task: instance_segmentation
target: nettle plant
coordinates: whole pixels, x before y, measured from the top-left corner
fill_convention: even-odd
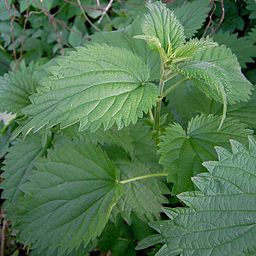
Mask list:
[[[103,229],[121,217],[130,226],[134,215],[158,231],[140,241],[137,250],[153,246],[157,256],[170,255],[256,255],[255,237],[256,233],[256,144],[250,127],[250,97],[253,87],[243,75],[237,59],[227,47],[218,45],[208,38],[188,40],[183,27],[174,14],[161,2],[147,4],[148,11],[141,19],[125,32],[117,32],[95,35],[93,42],[84,47],[80,47],[40,68],[22,66],[20,71],[7,74],[1,79],[1,110],[17,113],[16,128],[12,134],[14,140],[4,161],[2,186],[6,214],[17,233],[17,240],[30,247],[32,255],[81,255],[97,247],[97,241],[101,241]],[[184,206],[179,208],[165,208],[176,196]],[[126,39],[139,54],[126,49],[122,44]],[[195,102],[204,106],[196,111]],[[184,94],[184,88],[188,88],[189,98]],[[249,134],[249,149],[242,145],[248,143]],[[112,255],[125,255],[122,251]],[[22,132],[23,137],[17,137]]]

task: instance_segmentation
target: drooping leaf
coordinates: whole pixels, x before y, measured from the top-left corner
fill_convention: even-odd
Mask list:
[[[196,0],[192,2],[190,2],[186,1],[183,5],[173,10],[174,13],[183,26],[185,30],[185,34],[187,38],[190,38],[195,35],[198,30],[203,26],[203,24],[207,17],[209,12],[210,12],[211,6],[209,1],[201,0]]]
[[[193,183],[198,187],[200,191],[183,193],[177,196],[189,207],[170,209],[165,209],[165,212],[170,219],[166,221],[161,221],[152,225],[160,234],[158,242],[164,242],[163,250],[157,253],[158,256],[171,255],[193,255],[202,256],[209,255],[213,256],[226,255],[236,255],[238,256],[255,255],[256,251],[255,239],[256,231],[256,211],[255,204],[256,192],[255,187],[256,177],[256,162],[255,158],[256,150],[256,140],[250,136],[249,141],[249,150],[237,141],[231,140],[232,153],[221,147],[216,147],[216,151],[218,155],[218,161],[206,162],[204,164],[209,173],[200,174],[193,178]],[[143,248],[153,244],[149,240],[145,239],[142,243]]]
[[[184,73],[186,75],[194,80],[197,86],[207,95],[217,101],[222,101],[220,91],[223,86],[225,93],[227,97],[227,101],[231,104],[241,101],[248,101],[250,93],[252,89],[252,85],[244,76],[241,72],[241,69],[236,57],[232,53],[230,49],[223,46],[219,46],[204,48],[195,54],[191,62],[188,62],[179,66],[179,67]]]
[[[223,46],[219,46],[203,48],[194,55],[191,61],[176,65],[174,69],[176,72],[192,80],[199,89],[210,98],[223,103],[223,112],[222,119],[220,123],[220,127],[222,125],[226,115],[228,104],[234,104],[243,101],[248,101],[251,93],[252,87],[251,83],[247,80],[241,72],[241,69],[236,57],[232,53],[230,49]]]
[[[207,97],[196,87],[189,80],[187,82],[176,88],[167,96],[168,102],[168,107],[173,117],[175,122],[182,124],[182,126],[186,126],[189,120],[199,114],[213,114],[220,115],[222,110],[221,104],[212,100]],[[248,125],[249,128],[256,128],[256,92],[254,88],[251,96],[249,101],[245,102],[237,103],[228,107],[227,112],[227,117],[231,117],[236,119],[243,123]],[[183,103],[186,102],[186,104]]]
[[[185,42],[184,30],[182,26],[178,20],[174,15],[163,3],[159,2],[154,2],[156,3],[151,3],[147,5],[149,11],[144,17],[142,21],[142,31],[145,36],[154,38],[158,39],[162,48],[167,52],[171,49],[174,50]],[[149,45],[151,44],[149,40]]]
[[[226,75],[227,83],[229,83],[225,86],[227,95],[227,99],[230,104],[233,104],[237,102],[244,101],[248,101],[250,93],[252,89],[252,85],[245,77],[241,72],[241,68],[237,59],[230,49],[223,45],[219,46],[204,48],[193,57],[194,61],[205,61],[222,69],[224,75]]]
[[[233,138],[242,141],[240,142],[245,142],[248,135],[252,133],[252,131],[246,129],[246,125],[239,123],[239,121],[227,118],[220,130],[218,128],[220,118],[212,115],[200,115],[192,119],[189,123],[186,131],[178,124],[173,124],[168,127],[165,134],[161,138],[161,143],[159,144],[160,162],[164,167],[165,171],[169,174],[168,178],[170,182],[174,182],[173,192],[175,194],[189,190],[194,190],[193,184],[191,181],[191,177],[206,170],[202,166],[202,162],[209,160],[216,160],[216,155],[214,151],[214,147],[215,145],[227,147],[229,139]]]
[[[8,112],[21,114],[21,109],[25,107],[30,104],[29,96],[36,92],[36,88],[38,87],[38,82],[33,76],[35,69],[35,65],[31,65],[26,67],[24,63],[21,63],[20,70],[16,71],[12,71],[5,75],[0,77],[0,112]]]
[[[95,44],[87,47],[82,47],[73,52],[71,52],[69,56],[56,60],[59,64],[51,69],[52,76],[46,78],[40,91],[31,97],[32,104],[24,109],[24,113],[31,116],[31,120],[22,128],[23,132],[33,129],[38,130],[44,126],[51,127],[60,123],[61,128],[67,127],[75,123],[80,122],[79,130],[85,130],[89,128],[93,131],[98,129],[103,123],[104,129],[110,129],[116,122],[118,129],[136,122],[139,117],[155,104],[158,92],[156,86],[149,82],[149,69],[139,57],[128,51],[106,45]]]
[[[24,199],[20,202],[19,221],[17,225],[20,240],[27,244],[32,243],[35,249],[36,255],[46,255],[51,252],[57,251],[55,255],[65,255],[74,249],[78,249],[81,245],[85,246],[100,234],[108,221],[112,209],[120,195],[120,186],[117,182],[119,175],[115,166],[102,150],[96,146],[77,142],[70,141],[65,144],[56,145],[54,150],[49,151],[47,159],[39,159],[36,164],[37,170],[30,177],[30,182],[23,185],[22,189],[25,193]]]
[[[2,196],[5,200],[5,207],[7,211],[7,214],[11,213],[13,208],[14,209],[18,199],[22,193],[21,188],[28,180],[29,175],[34,167],[35,162],[38,158],[44,154],[46,149],[42,145],[42,141],[41,136],[37,135],[28,136],[25,140],[19,140],[15,142],[15,144],[10,147],[9,152],[5,158],[2,177],[4,180],[1,185],[1,189],[4,189]]]
[[[169,194],[169,191],[162,179],[152,178],[134,181],[129,183],[123,184],[124,188],[124,192],[122,196],[116,206],[117,210],[116,213],[120,213],[127,222],[130,223],[131,213],[133,212],[140,218],[145,221],[151,220],[158,219],[162,210],[162,204],[168,203],[167,197],[166,199],[163,194]],[[151,174],[156,171],[151,169],[135,159],[133,162],[129,161],[124,161],[120,160],[116,162],[120,170],[121,176],[121,180],[127,180],[135,177],[140,176]]]
[[[218,33],[214,35],[214,40],[218,42],[220,44],[224,44],[228,46],[237,57],[240,64],[244,69],[246,67],[246,63],[254,62],[252,58],[252,57],[256,57],[256,46],[255,46],[253,41],[250,40],[248,36],[240,37],[238,38],[237,34],[231,34],[228,32],[222,33],[224,32],[218,32]]]

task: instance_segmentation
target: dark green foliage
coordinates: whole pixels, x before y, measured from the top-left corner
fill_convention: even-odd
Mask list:
[[[255,58],[256,54],[256,34],[255,1],[212,1],[208,0],[144,1],[44,0],[0,1],[0,156],[2,200],[2,245],[5,255],[54,256],[165,256],[169,255],[218,256],[247,256],[256,254],[255,227],[255,168],[256,144],[253,136],[256,126]]]

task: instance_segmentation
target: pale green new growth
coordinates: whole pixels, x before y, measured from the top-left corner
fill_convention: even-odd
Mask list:
[[[155,2],[155,3],[147,5],[149,11],[144,17],[142,24],[142,30],[145,36],[144,40],[148,41],[149,45],[155,46],[157,40],[158,40],[162,48],[165,52],[173,52],[178,46],[182,45],[185,41],[184,29],[180,23],[174,15],[165,5],[160,2]],[[155,37],[155,42],[152,41]]]
[[[130,124],[136,122],[138,118],[143,116],[143,112],[147,112],[156,102],[157,96],[157,89],[155,85],[149,82],[149,70],[139,57],[129,51],[101,44],[96,44],[85,47],[78,48],[68,56],[57,60],[58,66],[52,67],[50,71],[52,75],[45,79],[38,93],[33,95],[31,98],[32,105],[24,109],[24,113],[32,119],[21,129],[25,132],[34,129],[35,131],[46,125],[50,127],[60,123],[62,129],[80,121],[80,130],[84,130],[90,128],[92,131],[97,130],[103,123],[104,129],[108,129],[116,123],[119,129]]]
[[[145,239],[138,248],[144,248],[160,242],[165,242],[165,246],[155,255],[160,256],[171,255],[206,256],[235,255],[239,256],[256,255],[256,246],[255,242],[256,230],[256,207],[255,203],[256,193],[255,182],[256,184],[256,140],[250,136],[249,141],[249,150],[237,141],[231,140],[232,153],[221,147],[216,147],[216,151],[218,156],[218,161],[214,162],[205,162],[204,165],[209,172],[198,175],[192,179],[194,184],[198,187],[200,191],[182,193],[177,197],[189,207],[187,208],[164,209],[170,220],[157,222],[152,225],[160,234],[158,239],[150,237]]]
[[[175,60],[173,62],[175,63],[189,60],[194,57],[196,53],[204,48],[212,46],[216,46],[216,43],[213,42],[208,39],[201,39],[199,40],[195,38],[190,40],[185,44],[181,46],[178,47],[175,51],[171,57],[170,55],[170,57]]]

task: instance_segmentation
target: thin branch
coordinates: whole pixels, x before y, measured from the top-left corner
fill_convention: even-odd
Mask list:
[[[77,0],[78,5],[81,10],[83,15],[85,19],[95,30],[100,31],[101,31],[98,27],[94,25],[94,24],[88,17],[85,12],[83,8],[80,0]]]
[[[210,35],[211,36],[215,33],[216,33],[219,28],[221,25],[225,17],[225,11],[224,0],[221,0],[221,7],[222,13],[221,18],[218,24],[215,29],[214,29]]]
[[[15,16],[12,16],[9,2],[8,0],[5,0],[5,4],[8,14],[10,18],[10,30],[11,36],[13,55],[16,63],[17,57],[16,48],[14,46],[14,24]],[[14,10],[15,10],[15,6],[13,5]]]
[[[8,224],[5,218],[3,217],[2,216],[3,220],[3,221],[1,233],[1,245],[0,256],[4,256],[5,252],[4,254],[5,248],[5,235],[7,227],[7,223]],[[4,214],[2,213],[1,215],[3,216]]]
[[[108,11],[111,7],[113,3],[113,0],[110,0],[104,11],[101,16],[99,20],[98,19],[98,23],[100,23]]]
[[[213,23],[213,21],[212,17],[215,12],[216,8],[215,0],[211,0],[212,7],[211,10],[209,17],[209,20],[205,29],[202,37],[206,37],[205,36],[209,28]]]

